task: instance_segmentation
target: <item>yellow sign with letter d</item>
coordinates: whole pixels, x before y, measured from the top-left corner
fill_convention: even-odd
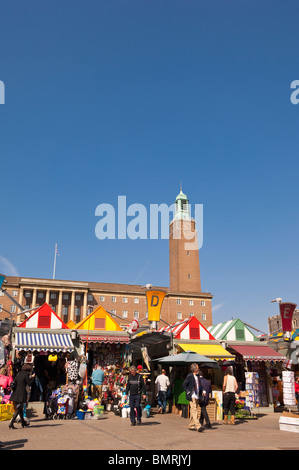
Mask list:
[[[166,294],[166,292],[164,291],[152,290],[147,290],[146,293],[148,312],[148,321],[154,321],[159,322],[160,320],[160,315],[163,301]]]

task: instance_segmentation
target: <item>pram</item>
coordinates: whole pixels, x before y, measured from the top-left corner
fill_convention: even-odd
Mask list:
[[[49,396],[51,397],[48,397],[45,403],[45,413],[46,419],[57,419],[57,411],[58,407],[57,402],[57,396],[53,395]]]
[[[57,410],[57,414],[59,418],[71,419],[76,417],[76,397],[73,389],[70,387],[67,388],[63,387],[61,395],[58,399],[57,402],[58,409]]]
[[[64,395],[57,399],[57,414],[60,419],[65,418],[65,419],[69,417],[68,415],[69,403],[69,398]]]

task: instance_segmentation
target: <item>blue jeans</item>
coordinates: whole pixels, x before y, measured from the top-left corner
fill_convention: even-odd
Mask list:
[[[136,423],[135,412],[135,407],[137,410],[137,421],[140,422],[142,413],[141,410],[141,396],[139,395],[130,395],[129,401],[130,411],[130,419],[132,424]]]
[[[166,404],[167,392],[165,391],[159,391],[158,398],[158,406],[162,408],[162,412],[165,413],[166,409]]]
[[[39,376],[35,376],[35,383],[36,387],[35,394],[35,398],[37,398],[39,391],[39,401],[42,401],[43,399],[44,386],[42,381],[37,377]]]

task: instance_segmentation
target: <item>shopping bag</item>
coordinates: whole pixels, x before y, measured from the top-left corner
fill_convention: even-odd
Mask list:
[[[1,404],[0,407],[0,421],[3,421],[12,419],[13,415],[13,409],[11,404]]]

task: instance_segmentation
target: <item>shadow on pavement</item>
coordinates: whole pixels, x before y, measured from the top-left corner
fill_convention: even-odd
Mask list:
[[[3,440],[0,444],[0,449],[3,450],[11,450],[20,448],[24,447],[24,444],[29,441],[26,439],[18,439],[20,440],[15,440],[3,442]]]

